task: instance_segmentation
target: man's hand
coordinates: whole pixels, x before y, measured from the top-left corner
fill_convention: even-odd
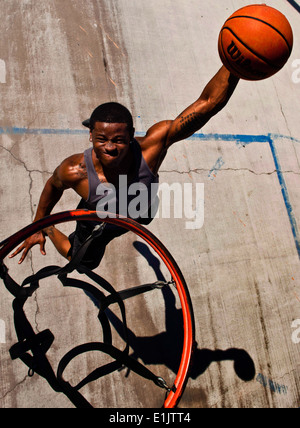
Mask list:
[[[42,255],[46,255],[45,247],[46,239],[43,232],[41,230],[25,240],[23,244],[19,247],[17,249],[14,253],[9,256],[9,258],[13,258],[14,257],[23,251],[21,258],[18,263],[21,264],[27,256],[28,252],[32,247],[36,245],[40,245],[40,251]]]
[[[66,187],[61,181],[59,176],[60,168],[58,167],[55,171],[53,175],[49,179],[46,184],[42,192],[34,221],[35,222],[51,214],[51,212],[54,207],[60,199]],[[46,239],[45,236],[48,232],[40,231],[30,237],[26,239],[22,245],[13,253],[9,257],[10,259],[14,257],[23,251],[19,264],[23,262],[31,248],[36,245],[40,245],[40,251],[42,255],[46,255],[45,246]]]

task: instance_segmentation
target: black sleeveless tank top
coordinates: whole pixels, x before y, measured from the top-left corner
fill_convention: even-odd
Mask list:
[[[149,212],[152,205],[157,205],[157,197],[159,177],[154,175],[148,166],[143,156],[139,143],[134,139],[130,144],[132,152],[133,151],[135,162],[135,177],[132,183],[127,183],[127,176],[120,176],[120,185],[117,190],[113,186],[101,182],[95,170],[92,157],[93,148],[91,147],[84,152],[84,157],[88,176],[89,192],[88,199],[81,201],[80,206],[91,210],[104,211],[108,211],[138,220],[142,216],[137,216],[130,215],[130,207],[128,213],[127,209],[133,201],[133,209],[135,205],[134,198],[138,203],[138,199],[143,198],[143,206],[137,207],[137,212],[141,213],[143,217],[149,216]],[[126,208],[127,212],[124,212],[124,200],[125,196],[127,204]],[[147,204],[144,200],[147,199]],[[111,210],[112,206],[115,209]]]

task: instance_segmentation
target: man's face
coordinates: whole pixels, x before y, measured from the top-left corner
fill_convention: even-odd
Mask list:
[[[128,130],[126,123],[114,123],[96,122],[93,130],[90,134],[96,156],[102,165],[107,168],[118,168],[122,163],[129,151],[130,143],[133,136]]]

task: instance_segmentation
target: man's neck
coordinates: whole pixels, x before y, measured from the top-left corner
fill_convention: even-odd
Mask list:
[[[119,175],[126,175],[130,179],[135,173],[135,165],[134,154],[131,148],[126,157],[122,162],[117,168],[108,168],[104,166],[96,156],[93,149],[93,157],[92,155],[95,170],[99,177],[103,177],[105,182],[112,184],[117,188],[119,183]]]

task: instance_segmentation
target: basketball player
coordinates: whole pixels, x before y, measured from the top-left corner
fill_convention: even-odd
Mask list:
[[[116,103],[110,103],[102,105],[96,108],[88,121],[82,123],[89,127],[91,147],[83,153],[76,154],[64,160],[56,169],[46,184],[42,192],[34,221],[49,215],[62,196],[66,189],[73,189],[82,199],[78,207],[93,210],[97,210],[97,204],[106,194],[107,185],[112,183],[117,189],[120,175],[127,177],[128,185],[135,183],[143,183],[149,189],[152,184],[158,182],[158,175],[159,169],[170,147],[175,143],[188,138],[201,128],[217,113],[226,105],[236,87],[239,79],[232,74],[223,66],[207,85],[198,99],[174,120],[166,120],[158,123],[151,127],[143,138],[134,138],[135,131],[131,114],[126,108]],[[78,222],[75,232],[68,237],[53,226],[35,234],[29,238],[10,256],[11,258],[22,252],[19,264],[23,262],[29,251],[34,245],[39,245],[41,254],[45,255],[45,244],[47,235],[62,256],[70,260],[81,245],[90,235],[95,225],[88,222]],[[126,232],[124,229],[111,225],[106,225],[101,236],[93,241],[81,262],[91,269],[97,268],[104,254],[105,248],[110,241]],[[149,224],[152,220],[151,216],[134,219],[143,224]],[[153,202],[149,200],[149,213]]]

